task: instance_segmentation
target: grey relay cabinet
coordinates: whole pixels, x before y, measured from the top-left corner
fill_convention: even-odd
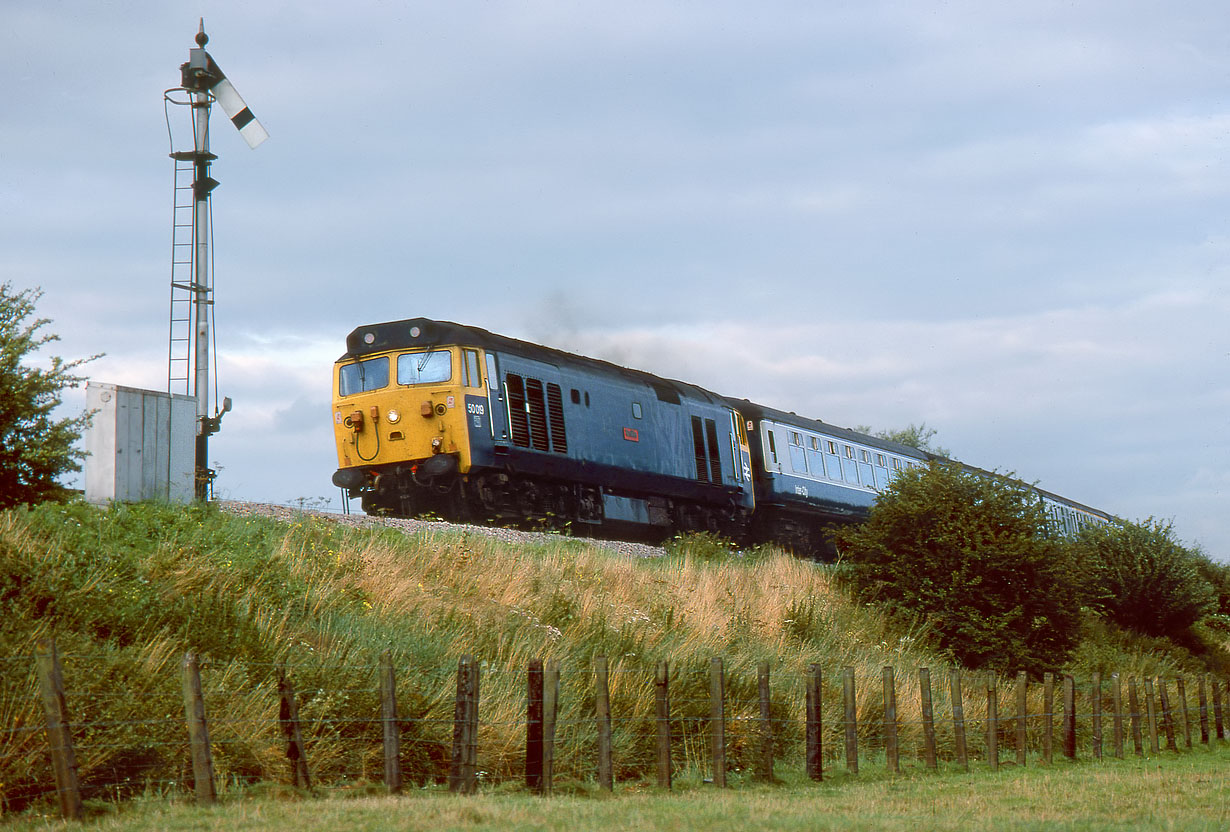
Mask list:
[[[86,499],[90,502],[157,500],[175,502],[190,502],[194,497],[194,476],[196,424],[196,405],[194,397],[89,381],[86,386],[86,407],[96,413],[84,439],[85,450],[89,453],[84,466]]]

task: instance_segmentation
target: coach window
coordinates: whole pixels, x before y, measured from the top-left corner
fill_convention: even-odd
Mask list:
[[[389,363],[387,355],[344,365],[339,370],[338,388],[340,396],[348,396],[356,393],[377,390],[387,386],[389,379]]]
[[[844,445],[844,455],[842,461],[842,466],[843,478],[845,482],[858,485],[858,476],[857,465],[855,461],[854,448],[849,445]]]
[[[411,353],[399,355],[397,362],[397,382],[403,385],[412,385],[444,382],[451,379],[451,354],[449,350],[436,350],[422,353]]]
[[[874,487],[874,482],[873,469],[871,463],[871,456],[870,452],[864,449],[860,449],[858,467],[861,484],[866,487]]]
[[[890,473],[887,465],[888,461],[885,455],[881,454],[875,454],[876,465],[874,470],[875,480],[875,487],[879,490],[883,490],[888,484],[890,480]]]
[[[810,471],[814,476],[821,477],[825,475],[825,471],[823,461],[823,455],[820,450],[821,444],[820,440],[816,437],[808,437],[808,448],[806,449],[807,463]]]
[[[799,433],[794,431],[789,431],[789,450],[792,468],[795,473],[806,474],[808,471],[806,461],[806,457],[801,437]]]
[[[827,471],[827,475],[830,479],[841,481],[842,477],[841,467],[841,463],[836,443],[830,440],[824,440],[823,443],[825,450],[825,463]]]

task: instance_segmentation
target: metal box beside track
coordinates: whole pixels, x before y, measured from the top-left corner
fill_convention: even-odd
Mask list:
[[[194,453],[197,421],[195,399],[191,396],[140,389],[90,381],[86,386],[86,408],[95,412],[92,424],[84,436],[85,449],[89,454],[84,463],[85,497],[91,503],[150,500],[189,503],[194,497]]]

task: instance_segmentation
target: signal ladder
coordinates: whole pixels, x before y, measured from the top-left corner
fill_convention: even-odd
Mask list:
[[[197,284],[197,256],[209,257],[207,245],[202,252],[196,247],[194,213],[198,208],[194,187],[195,153],[189,151],[170,154],[175,161],[174,180],[172,259],[168,347],[168,393],[193,394],[195,338],[195,303],[202,302],[212,307],[212,288],[208,283],[202,287]],[[211,205],[207,198],[200,204],[208,214]],[[208,217],[201,217],[199,222],[208,223]]]

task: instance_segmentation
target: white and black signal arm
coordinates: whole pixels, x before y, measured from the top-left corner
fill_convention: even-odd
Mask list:
[[[233,85],[213,59],[204,48],[209,39],[204,30],[202,19],[199,31],[195,38],[198,48],[190,49],[190,60],[181,66],[181,80],[183,88],[191,92],[208,93],[214,97],[250,147],[254,149],[269,137],[268,132],[255,117]]]

